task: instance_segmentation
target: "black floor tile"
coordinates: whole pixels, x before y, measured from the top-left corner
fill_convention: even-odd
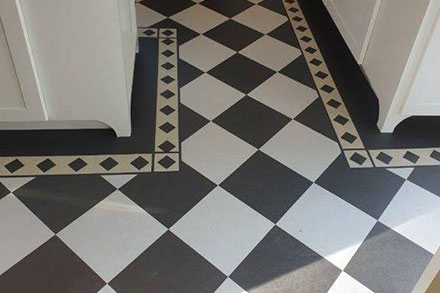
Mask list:
[[[246,26],[232,20],[228,20],[207,32],[204,35],[236,51],[239,51],[246,47],[258,39],[263,36],[263,34]]]
[[[10,192],[4,185],[0,183],[0,199],[9,194]]]
[[[44,176],[38,177],[23,186],[13,193],[38,217],[50,228],[56,233],[68,225],[114,191],[114,187],[99,175],[93,175],[67,176]]]
[[[316,182],[321,186],[373,217],[378,219],[391,201],[404,182],[404,179],[383,168],[351,169],[348,165],[346,160],[342,154],[326,169]]]
[[[258,151],[223,182],[220,186],[238,198],[273,222],[276,223],[313,183],[261,152]]]
[[[79,293],[95,293],[101,289],[106,283],[59,239],[55,236],[28,255],[13,267],[0,276],[0,292],[29,293],[29,292],[54,293]]]
[[[327,292],[340,273],[340,270],[303,244],[276,226],[275,226],[230,276],[239,285],[250,293],[283,292],[310,293]]]
[[[290,23],[291,22],[286,22],[281,25],[269,33],[268,35],[278,40],[300,49],[301,49],[298,41]]]
[[[213,120],[217,124],[257,148],[261,147],[291,120],[291,119],[255,100],[246,96]]]
[[[225,1],[223,0],[207,0],[200,3],[203,5],[217,12],[230,18],[231,18],[252,6],[253,4],[248,1],[244,0]]]
[[[192,135],[208,123],[210,121],[202,116],[191,109],[181,104],[179,113],[180,117],[180,127],[179,131],[180,131],[179,137],[182,142]]]
[[[411,292],[432,256],[431,254],[409,240],[378,222],[372,230],[344,270],[346,272],[375,292],[380,293],[400,293]]]
[[[140,174],[123,186],[120,190],[121,191],[164,225],[170,227],[212,190],[214,189],[216,185],[183,163],[181,163],[179,173],[160,173]]]
[[[329,138],[337,142],[338,140],[335,132],[321,99],[319,98],[313,102],[302,112],[297,116],[293,119],[308,127]]]
[[[304,57],[305,56],[300,56],[281,70],[280,73],[297,81],[311,88],[316,89],[316,87],[314,81],[308,68],[308,66]]]
[[[179,59],[178,62],[178,74],[179,80],[178,80],[180,88],[184,86],[198,77],[204,72],[200,70],[194,66],[188,63],[181,59]]]
[[[279,0],[263,0],[263,1],[258,3],[258,5],[259,5],[275,12],[283,15],[287,16],[287,14],[285,10],[283,2]]]
[[[219,287],[226,277],[226,276],[186,244],[170,232],[167,232],[153,244],[110,282],[110,286],[118,293],[147,292],[157,292],[166,293],[170,292],[189,293],[204,292],[208,293],[213,292]]]
[[[231,86],[244,93],[247,94],[269,78],[276,72],[240,54],[236,54],[231,57],[208,72],[211,75]]]
[[[421,167],[415,168],[411,174],[408,179],[412,182],[425,189],[435,194],[440,197],[440,166],[433,166],[431,167]]]
[[[195,3],[189,0],[181,0],[177,1],[173,0],[144,0],[139,3],[154,10],[168,17],[169,17],[185,9],[190,7],[195,4]]]

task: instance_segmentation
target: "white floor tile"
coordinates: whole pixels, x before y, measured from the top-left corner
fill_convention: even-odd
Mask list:
[[[96,272],[107,282],[108,282],[147,248],[165,232],[166,228],[150,215],[124,195],[118,191],[115,192],[102,201],[63,230],[57,235]]]
[[[256,212],[248,206],[218,186],[171,228],[171,231],[188,244],[227,275],[231,273],[268,232],[274,226],[271,222]]]
[[[315,181],[339,155],[341,151],[337,143],[330,139],[297,122],[292,120],[261,148],[262,151],[293,170],[312,181]]]
[[[108,284],[106,285],[99,291],[97,292],[100,293],[116,293],[116,291],[114,291]]]
[[[307,190],[280,220],[277,225],[296,238],[324,257],[339,268],[344,269],[375,224],[376,220],[338,197],[317,185],[314,184]]]
[[[125,175],[103,175],[102,177],[106,180],[116,188],[120,188],[121,187],[136,176],[136,174],[127,174]]]
[[[306,86],[290,78],[278,73],[277,73],[252,91],[249,96],[255,99],[281,113],[291,118],[295,118],[299,114],[310,104],[319,97],[317,92],[313,89]]]
[[[182,160],[196,170],[214,182],[219,184],[225,179],[252,155],[256,150],[255,148],[222,128],[211,122],[209,123],[182,143]]]
[[[140,27],[149,27],[161,21],[166,18],[165,16],[141,4],[136,3],[136,16],[137,26]]]
[[[204,33],[213,28],[217,26],[227,20],[229,19],[223,15],[216,12],[199,4],[197,4],[176,14],[171,17],[171,19],[199,33]]]
[[[406,181],[390,203],[382,215],[379,220],[386,225],[419,245],[434,254],[440,246],[440,198],[428,191],[408,181]]]
[[[205,72],[209,70],[222,62],[233,55],[235,52],[225,46],[202,35],[199,36],[184,44],[179,48],[180,58]]]
[[[265,35],[247,47],[240,51],[241,54],[262,64],[276,71],[280,70],[292,62],[301,55],[301,51],[298,49],[285,43],[275,39],[269,36]]]
[[[405,179],[407,179],[411,174],[414,169],[415,168],[389,168],[388,170],[401,177]]]
[[[229,278],[227,278],[222,284],[215,292],[216,293],[245,293],[248,291],[246,291],[239,286],[233,281]]]
[[[328,292],[329,293],[373,293],[373,291],[372,291],[356,280],[349,275],[344,272],[341,272],[341,273],[337,279]]]
[[[193,81],[181,88],[181,102],[193,110],[210,120],[212,120],[231,106],[244,97],[244,94],[208,74],[204,74]]]
[[[4,177],[6,178],[0,178],[0,183],[4,185],[10,192],[13,192],[22,186],[34,179],[36,177],[8,177],[10,178]]]
[[[52,237],[55,234],[43,223],[23,204],[13,194],[9,194],[0,200],[0,274],[1,274]]]
[[[288,20],[284,15],[279,14],[261,6],[257,5],[252,7],[233,17],[233,21],[234,20],[256,30],[265,34],[270,32]]]

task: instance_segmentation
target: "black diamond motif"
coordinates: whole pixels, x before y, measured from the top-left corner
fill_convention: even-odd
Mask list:
[[[346,132],[341,138],[350,143],[353,143],[357,138],[357,137],[347,132]]]
[[[161,160],[158,161],[158,162],[160,165],[166,169],[167,169],[173,165],[174,165],[175,161],[176,160],[174,160],[170,157],[168,156],[163,157]]]
[[[175,145],[170,142],[168,140],[166,141],[160,145],[159,146],[160,149],[165,152],[168,152],[175,148]]]
[[[321,71],[320,71],[314,75],[322,79],[324,79],[325,78],[329,75]]]
[[[67,165],[76,172],[77,172],[83,168],[88,164],[81,159],[82,158],[78,158]]]
[[[163,68],[167,70],[169,70],[173,68],[174,67],[175,67],[174,65],[168,62],[164,64],[163,63],[162,68]]]
[[[341,105],[341,103],[333,99],[331,99],[328,103],[327,101],[327,105],[328,105],[336,109]]]
[[[169,38],[167,38],[165,39],[161,42],[167,45],[169,45],[175,42],[171,39]]]
[[[171,124],[167,122],[165,123],[159,127],[161,130],[167,133],[171,132],[171,131],[176,128]]]
[[[394,157],[392,157],[387,154],[383,152],[381,152],[376,156],[376,160],[377,159],[382,162],[386,164],[389,164],[393,158]]]
[[[294,20],[298,22],[304,19],[298,16],[296,16],[292,18]]]
[[[46,172],[54,167],[55,165],[52,160],[48,159],[47,159],[43,161],[38,164],[37,165],[37,166],[41,171]]]
[[[318,66],[323,62],[315,58],[311,60],[310,63],[316,66]]]
[[[166,31],[162,31],[162,35],[163,34],[167,36],[170,36],[174,34],[175,33],[171,30],[164,30]]]
[[[15,172],[24,166],[23,164],[20,160],[16,159],[11,162],[5,165],[5,167],[10,173],[14,173]]]
[[[302,26],[298,26],[297,29],[298,30],[302,32],[306,31],[308,29],[306,27]]]
[[[131,165],[138,169],[139,170],[140,170],[145,167],[145,166],[149,164],[149,162],[142,157],[140,156],[136,158],[136,159],[131,162]]]
[[[108,171],[112,169],[113,168],[118,165],[118,162],[113,159],[114,158],[109,157],[108,158],[100,163],[101,166]]]
[[[339,116],[336,116],[333,120],[338,123],[342,125],[345,125],[349,120],[343,116],[341,115],[337,115]]]
[[[407,151],[403,157],[404,158],[409,161],[413,163],[414,164],[418,161],[420,157],[413,153],[409,151]]]
[[[315,53],[317,50],[311,47],[309,47],[305,49],[305,51],[311,54]]]
[[[170,76],[167,76],[161,79],[161,80],[166,83],[169,84],[175,80],[175,79]]]
[[[312,39],[306,36],[303,36],[303,37],[299,39],[305,42],[310,42]]]
[[[366,158],[358,153],[356,152],[350,157],[350,161],[351,160],[355,162],[359,165],[361,166],[366,160]]]
[[[175,54],[171,51],[167,49],[166,51],[162,52],[162,56],[163,55],[167,57],[169,57]]]
[[[168,115],[176,111],[171,107],[168,105],[165,106],[159,110],[166,115]]]
[[[325,85],[321,87],[321,90],[326,91],[324,92],[330,93],[334,91],[334,88],[327,85]]]
[[[291,4],[295,2],[295,0],[285,0],[286,3]]]
[[[167,99],[168,99],[174,96],[174,93],[172,91],[168,90],[167,90],[163,92],[162,91],[161,96],[162,96]]]
[[[151,29],[149,29],[145,31],[142,33],[148,36],[150,36],[156,33],[156,31]]]
[[[292,7],[288,9],[290,11],[295,13],[298,12],[298,9],[294,7]],[[285,1],[288,3],[290,2]]]
[[[440,152],[439,152],[435,150],[431,153],[430,157],[438,161],[440,161]]]

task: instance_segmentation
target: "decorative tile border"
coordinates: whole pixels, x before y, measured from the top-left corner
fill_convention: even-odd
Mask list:
[[[138,28],[138,37],[156,38],[158,42],[159,53],[158,60],[158,77],[157,81],[158,91],[156,105],[155,153],[133,154],[83,155],[39,156],[0,157],[0,176],[30,176],[53,175],[106,174],[138,173],[155,172],[168,172],[179,171],[180,161],[178,128],[179,96],[177,76],[178,54],[176,29]]]
[[[304,56],[328,115],[338,138],[339,143],[350,167],[352,168],[397,167],[407,167],[440,165],[440,148],[398,149],[370,150],[365,149],[364,145],[360,136],[329,71],[325,61],[318,46],[297,0],[282,0],[290,22],[297,38]]]
[[[177,48],[176,29],[160,29],[158,47],[158,68],[156,118],[155,153],[160,153],[179,152],[178,122],[178,116],[179,98],[177,64],[178,57]]]
[[[370,168],[374,167],[374,166],[367,151],[363,149],[361,150],[344,150],[343,152],[346,158],[348,163],[351,168]]]
[[[158,29],[154,28],[138,28],[137,31],[138,38],[139,37],[156,38],[158,37]]]
[[[343,149],[363,149],[364,147],[359,135],[335,84],[317,44],[301,10],[296,0],[283,0],[290,21],[310,70],[315,83],[330,118],[335,129],[339,142]]]
[[[425,166],[429,166],[440,165],[440,148],[415,148],[413,149],[393,149],[373,150],[369,150],[370,155],[374,162],[375,166],[380,167],[404,167]]]
[[[112,154],[110,155],[91,155],[69,156],[40,156],[18,157],[0,157],[0,176],[26,176],[49,175],[62,175],[85,174],[104,174],[127,173],[138,173],[151,172],[152,168],[152,154]]]

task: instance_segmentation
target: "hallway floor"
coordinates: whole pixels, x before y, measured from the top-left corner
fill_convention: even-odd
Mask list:
[[[334,293],[371,292],[395,293],[410,292],[440,244],[440,166],[394,168],[359,167],[371,157],[361,152],[357,155],[349,145],[359,142],[357,115],[336,96],[337,89],[325,64],[318,50],[303,44],[316,41],[295,31],[310,31],[300,8],[316,0],[275,0],[145,0],[137,3],[141,52],[151,47],[150,28],[176,28],[179,47],[178,82],[180,90],[179,131],[181,161],[179,172],[103,175],[98,174],[0,178],[0,292],[79,293],[186,292],[190,293],[289,292],[327,292]],[[167,36],[153,39],[160,44],[170,42]],[[377,155],[386,162],[387,156]]]

